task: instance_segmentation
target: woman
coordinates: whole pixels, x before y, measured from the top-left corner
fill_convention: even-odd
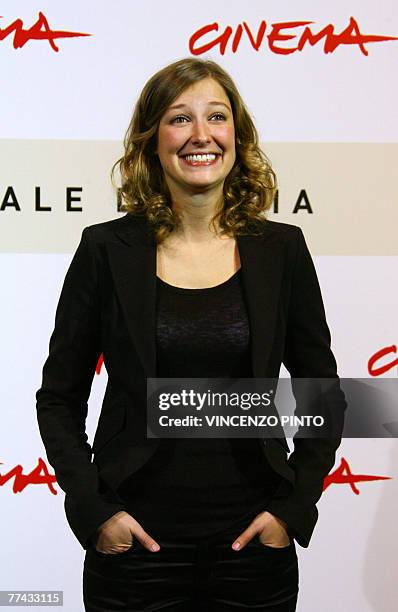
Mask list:
[[[86,228],[66,276],[58,307],[41,389],[37,393],[38,421],[48,458],[66,495],[65,506],[68,522],[86,552],[83,582],[85,609],[92,612],[124,610],[229,610],[253,608],[270,612],[291,612],[297,607],[298,571],[294,539],[307,547],[317,519],[316,503],[321,494],[323,479],[333,465],[340,439],[295,440],[295,450],[288,460],[286,439],[146,439],[146,377],[266,377],[277,378],[283,361],[293,377],[338,378],[315,269],[299,227],[267,220],[264,213],[271,205],[275,188],[274,172],[259,148],[256,130],[232,79],[216,62],[187,58],[163,68],[147,82],[138,100],[125,140],[125,153],[119,162],[126,216]],[[92,378],[102,352],[109,380],[92,449],[86,440],[85,421]],[[329,398],[336,412],[344,412],[344,399],[337,392]]]

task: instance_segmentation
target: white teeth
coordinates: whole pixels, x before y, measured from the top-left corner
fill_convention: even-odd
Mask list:
[[[188,161],[193,162],[208,162],[213,161],[217,158],[215,154],[208,154],[202,155],[198,154],[196,155],[188,155],[183,157]]]

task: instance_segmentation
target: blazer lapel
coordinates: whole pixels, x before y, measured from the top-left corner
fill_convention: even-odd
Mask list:
[[[121,226],[116,232],[120,242],[107,243],[110,264],[119,300],[125,316],[128,329],[147,376],[156,378],[156,244],[148,234],[145,219],[131,219],[126,215]],[[283,266],[283,251],[281,241],[271,231],[265,231],[264,236],[237,236],[237,243],[241,262],[243,284],[248,310],[251,338],[251,347],[252,369],[254,377],[267,377],[268,364],[277,324],[277,311]]]
[[[268,374],[268,365],[272,346],[277,326],[277,311],[283,267],[283,250],[281,241],[267,230],[263,236],[238,236],[237,241],[241,262],[243,283],[248,311],[250,326],[252,367],[253,377],[266,378]]]
[[[147,233],[145,219],[132,219],[127,215],[123,218],[124,224],[115,232],[122,242],[107,243],[110,264],[115,283],[116,289],[130,335],[141,361],[147,377],[156,377],[156,245]]]

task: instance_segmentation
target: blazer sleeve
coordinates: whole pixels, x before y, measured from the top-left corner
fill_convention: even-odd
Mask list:
[[[300,388],[300,379],[322,379],[320,386],[323,390],[319,397],[319,412],[332,415],[333,423],[332,435],[322,438],[307,438],[294,436],[294,450],[287,461],[295,475],[295,486],[286,495],[286,483],[282,484],[267,506],[267,510],[287,523],[290,534],[302,546],[307,548],[318,517],[316,503],[322,495],[324,479],[334,465],[336,451],[341,442],[346,404],[344,393],[341,389],[335,359],[330,347],[331,341],[330,333],[326,320],[323,302],[315,268],[301,229],[297,227],[295,259],[288,316],[285,348],[283,361],[292,378],[292,388],[296,403],[296,414],[302,411]]]
[[[50,339],[48,356],[43,367],[41,388],[36,392],[38,425],[49,462],[54,469],[58,483],[65,493],[65,511],[71,528],[84,549],[88,548],[90,538],[101,524],[118,511],[126,509],[122,504],[101,492],[97,466],[91,460],[92,452],[85,429],[85,424],[88,408],[87,404],[98,359],[101,353],[101,339],[100,326],[101,320],[99,282],[94,245],[91,241],[89,228],[85,228],[65,278],[56,312],[54,329]]]

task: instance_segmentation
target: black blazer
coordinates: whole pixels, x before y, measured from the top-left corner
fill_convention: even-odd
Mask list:
[[[53,467],[60,487],[65,491],[65,511],[70,526],[84,549],[88,548],[91,537],[102,523],[125,506],[116,491],[122,480],[146,463],[158,446],[160,440],[146,437],[146,377],[156,377],[155,307],[156,289],[156,245],[149,235],[145,219],[128,215],[85,228],[65,278],[56,313],[54,330],[50,339],[49,354],[43,368],[42,387],[36,392],[38,424],[49,462]],[[292,377],[317,377],[338,379],[335,360],[330,348],[330,337],[315,269],[301,230],[297,226],[266,220],[262,236],[237,236],[250,324],[253,377],[278,378],[282,361]],[[265,509],[284,520],[300,545],[307,547],[318,516],[316,504],[322,493],[323,480],[333,466],[340,436],[330,439],[294,439],[294,453],[288,457],[289,448],[284,438],[253,439],[253,444],[259,443],[272,468],[282,477],[280,488]],[[85,429],[88,400],[97,362],[102,352],[109,377],[93,445],[89,445]],[[343,414],[346,406],[343,393],[339,391],[329,398],[335,412]]]

